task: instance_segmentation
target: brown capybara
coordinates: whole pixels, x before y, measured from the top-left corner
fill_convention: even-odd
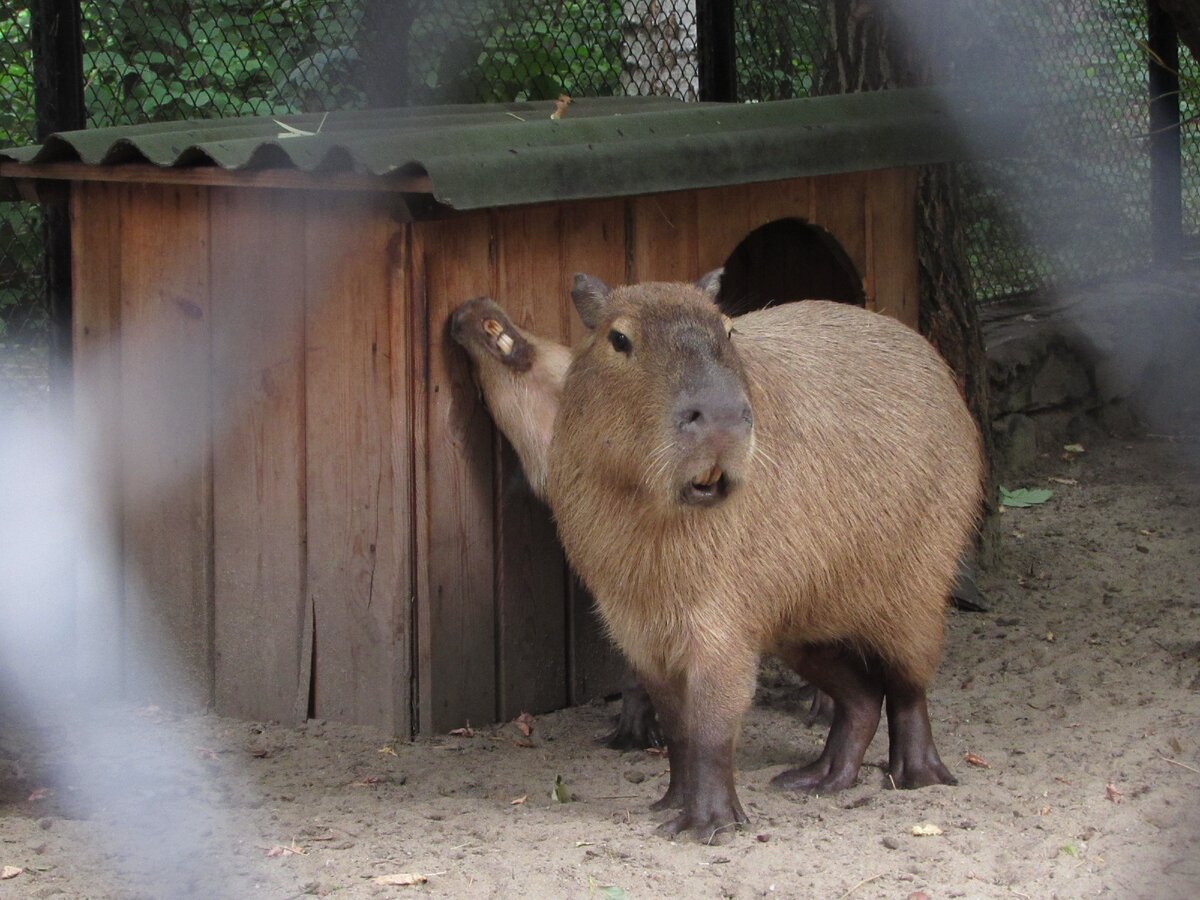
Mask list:
[[[941,655],[945,604],[959,557],[970,541],[981,499],[982,463],[977,431],[946,365],[922,337],[892,319],[851,306],[819,301],[782,305],[729,320],[714,306],[710,292],[693,285],[650,283],[610,289],[596,279],[578,275],[572,296],[590,335],[575,349],[550,442],[546,493],[569,559],[592,592],[611,633],[650,693],[666,736],[671,766],[669,789],[655,807],[683,810],[661,828],[668,836],[688,831],[705,840],[746,820],[733,786],[733,753],[740,722],[751,701],[759,657],[774,653],[836,701],[826,748],[814,763],[779,774],[774,785],[826,793],[852,785],[885,703],[888,711],[890,780],[904,789],[955,781],[933,747],[925,694]]]

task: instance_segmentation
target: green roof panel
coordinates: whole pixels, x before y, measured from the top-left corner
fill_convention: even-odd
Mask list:
[[[100,167],[142,161],[165,167],[217,166],[232,170],[282,169],[384,176],[395,173],[428,175],[437,201],[461,209],[669,191],[1020,153],[1024,128],[991,99],[928,89],[911,89],[748,104],[687,103],[661,98],[617,98],[577,100],[561,120],[550,119],[551,102],[434,107],[188,121],[84,130],[53,135],[41,146],[0,150],[0,158],[26,163],[77,161]]]

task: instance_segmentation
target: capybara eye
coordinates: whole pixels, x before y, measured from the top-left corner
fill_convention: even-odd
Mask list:
[[[610,331],[608,337],[612,346],[616,351],[627,355],[632,349],[632,345],[630,339],[623,333],[615,329]]]

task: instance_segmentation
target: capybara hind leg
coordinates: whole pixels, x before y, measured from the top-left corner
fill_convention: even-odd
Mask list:
[[[889,679],[886,688],[886,702],[889,738],[889,770],[892,782],[896,788],[911,789],[936,784],[957,784],[956,780],[940,759],[933,740],[924,690],[894,683]]]
[[[831,696],[818,688],[814,687],[810,707],[803,720],[804,724],[810,727],[817,724],[830,724],[833,718],[835,705]]]
[[[641,749],[664,746],[664,739],[653,703],[647,691],[633,673],[629,671],[622,685],[622,705],[615,728],[601,739],[602,743],[610,749],[620,750]]]
[[[786,662],[818,688],[826,692],[833,700],[833,719],[825,747],[817,760],[806,766],[784,771],[771,780],[771,785],[779,788],[825,794],[848,788],[854,784],[867,748],[878,727],[883,696],[882,683],[878,676],[869,670],[861,658],[842,647],[831,645],[805,645],[783,655]]]

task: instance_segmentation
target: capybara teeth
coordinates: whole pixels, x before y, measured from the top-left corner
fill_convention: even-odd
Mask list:
[[[496,342],[502,353],[507,356],[512,352],[514,345],[514,341],[510,334],[502,333],[496,337]]]
[[[491,338],[497,338],[505,332],[502,324],[496,320],[492,319],[485,319],[482,324],[483,329]]]

